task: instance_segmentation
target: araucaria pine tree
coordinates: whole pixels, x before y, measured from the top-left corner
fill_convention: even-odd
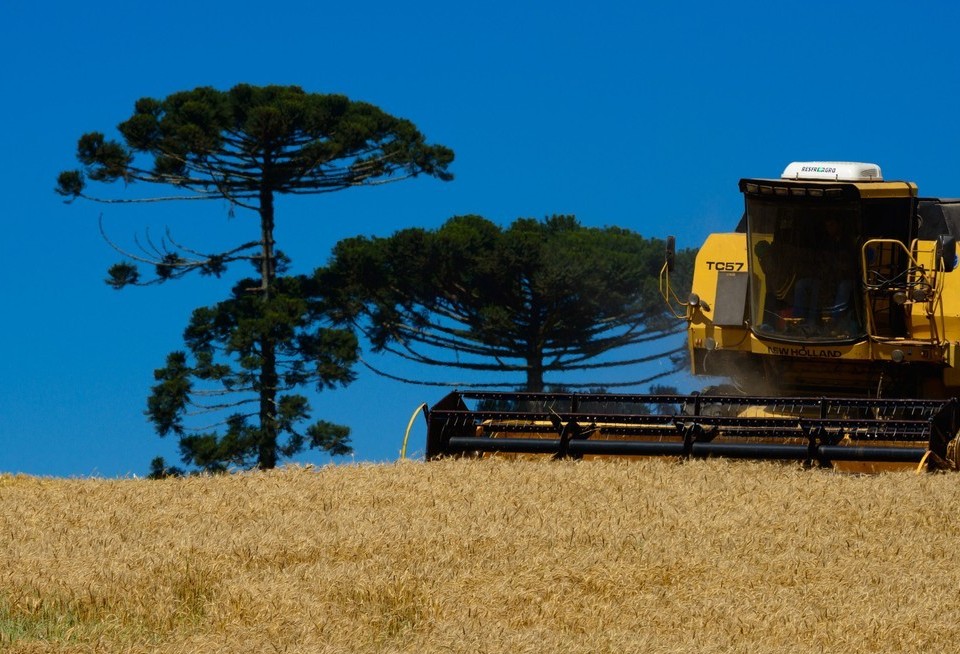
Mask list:
[[[659,273],[664,263],[665,243],[622,228],[587,228],[571,216],[552,216],[544,220],[518,219],[505,228],[479,216],[454,216],[437,230],[404,229],[387,238],[354,237],[337,243],[330,264],[317,270],[315,277],[330,294],[332,316],[363,331],[376,351],[389,353],[401,359],[436,368],[496,373],[496,381],[481,384],[486,387],[518,387],[537,392],[554,385],[589,388],[605,383],[586,376],[607,369],[630,370],[617,386],[642,386],[680,370],[686,346],[676,340],[684,325],[669,313],[658,288]],[[690,278],[695,252],[687,250],[676,253],[678,285]],[[404,379],[416,383],[436,382]]]
[[[205,254],[167,242],[150,256],[129,255],[109,270],[108,283],[116,288],[164,282],[195,272],[218,276],[234,261],[254,264],[257,276],[236,283],[228,300],[195,310],[184,335],[186,350],[171,353],[158,371],[146,411],[160,435],[177,434],[184,463],[207,470],[222,470],[232,466],[270,468],[308,446],[339,454],[350,452],[348,428],[320,420],[309,425],[310,406],[296,390],[311,383],[320,390],[350,383],[358,346],[354,333],[332,325],[314,277],[288,274],[288,262],[275,243],[275,196],[318,194],[426,175],[449,181],[453,152],[444,146],[430,145],[411,122],[388,114],[374,106],[341,96],[306,93],[300,87],[239,85],[225,92],[206,87],[173,94],[163,99],[138,99],[133,115],[118,126],[122,142],[93,131],[80,137],[76,154],[83,168],[60,173],[56,191],[69,199],[100,199],[87,194],[88,182],[167,185],[173,194],[160,198],[123,198],[114,202],[202,199],[227,200],[231,206],[251,210],[259,219],[259,231],[226,251]],[[155,274],[144,277],[137,264],[147,263]]]

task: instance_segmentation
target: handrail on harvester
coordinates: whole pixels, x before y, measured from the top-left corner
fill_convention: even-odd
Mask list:
[[[867,295],[866,310],[868,332],[878,339],[873,304],[869,299],[871,295],[879,295],[887,306],[891,302],[902,304],[919,302],[925,305],[925,314],[929,324],[930,342],[935,344],[940,342],[939,333],[934,307],[940,299],[943,291],[943,275],[939,275],[936,263],[928,268],[919,262],[919,240],[914,240],[909,248],[901,241],[894,239],[873,238],[863,243],[860,251],[863,288]],[[899,266],[892,264],[899,257],[905,262]],[[885,266],[891,269],[886,276],[880,272]],[[925,252],[936,259],[936,249]]]

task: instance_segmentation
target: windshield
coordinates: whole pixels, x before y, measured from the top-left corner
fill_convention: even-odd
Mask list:
[[[751,315],[753,328],[759,335],[794,341],[848,341],[864,335],[859,286],[859,270],[860,217],[857,202],[799,198],[765,199],[747,196],[747,215],[751,280]]]

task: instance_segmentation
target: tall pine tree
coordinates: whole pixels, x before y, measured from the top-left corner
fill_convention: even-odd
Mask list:
[[[331,325],[315,280],[285,273],[286,261],[275,245],[275,197],[280,194],[307,195],[398,181],[422,174],[449,181],[453,152],[444,146],[430,145],[410,121],[392,116],[374,106],[338,95],[312,94],[292,85],[259,87],[243,84],[224,92],[206,87],[172,94],[164,99],[138,99],[133,115],[118,126],[122,142],[93,131],[80,137],[76,153],[82,168],[60,173],[56,191],[70,200],[81,198],[104,200],[88,194],[89,183],[136,182],[169,187],[170,196],[123,198],[127,202],[197,199],[227,200],[231,206],[251,210],[259,217],[259,231],[228,250],[206,254],[167,242],[150,256],[133,255],[110,268],[108,282],[116,288],[170,281],[192,272],[220,275],[230,263],[245,261],[255,265],[258,277],[237,283],[227,301],[195,311],[185,334],[188,352],[173,352],[155,375],[157,382],[148,401],[148,414],[160,434],[177,434],[184,462],[211,471],[233,466],[269,468],[308,445],[337,453],[349,452],[348,429],[322,421],[303,427],[310,413],[306,398],[291,391],[310,383],[321,389],[350,382],[358,345],[352,333]],[[138,264],[151,265],[154,275],[144,277]]]
[[[620,227],[586,228],[571,216],[554,216],[543,220],[519,219],[505,229],[480,216],[457,216],[436,230],[404,229],[387,238],[357,237],[338,242],[331,263],[315,273],[343,323],[354,325],[365,333],[375,350],[427,366],[497,373],[497,381],[478,384],[541,391],[550,383],[574,386],[644,385],[679,370],[685,357],[685,344],[669,337],[681,333],[685,326],[668,311],[657,286],[666,244]],[[693,251],[678,251],[676,275],[682,285],[692,269]],[[592,371],[629,366],[617,384],[589,378]],[[657,360],[661,364],[653,371],[646,366]]]

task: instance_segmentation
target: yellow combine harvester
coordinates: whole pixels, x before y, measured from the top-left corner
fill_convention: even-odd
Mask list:
[[[731,384],[699,394],[674,396],[555,393],[452,393],[428,411],[427,458],[455,454],[499,452],[547,454],[558,457],[591,455],[708,457],[713,456],[796,460],[825,465],[843,462],[873,471],[889,464],[925,465],[932,469],[960,468],[957,440],[960,416],[960,284],[955,239],[960,233],[960,201],[920,198],[913,182],[884,181],[878,165],[846,162],[801,162],[788,165],[779,179],[741,179],[746,211],[736,232],[711,234],[698,252],[690,297],[680,302],[669,285],[673,239],[668,239],[668,251],[661,282],[665,298],[683,309],[693,374],[727,377]]]

